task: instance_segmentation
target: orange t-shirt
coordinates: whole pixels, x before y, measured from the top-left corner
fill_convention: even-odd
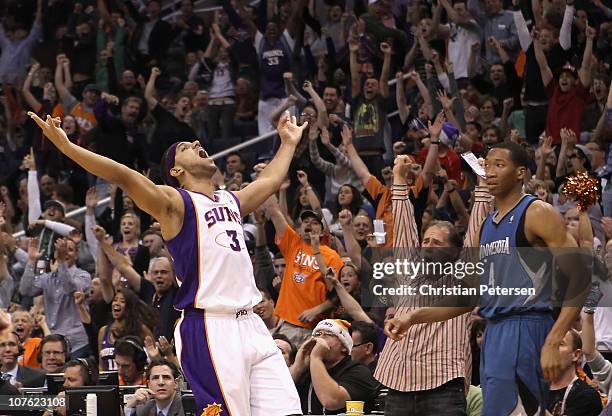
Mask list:
[[[37,337],[31,337],[23,344],[24,352],[22,356],[18,360],[18,364],[24,366],[32,368],[41,368],[41,364],[38,359],[39,352],[42,339]]]
[[[94,115],[93,111],[87,111],[81,102],[77,102],[72,108],[68,114],[72,115],[74,117],[76,122],[79,127],[81,133],[83,134],[87,132],[97,126],[97,120]],[[53,111],[52,117],[58,117],[63,118],[66,114],[64,107],[61,105],[56,105]]]
[[[314,328],[317,322],[309,324],[301,322],[298,318],[302,312],[321,304],[326,300],[327,290],[324,278],[320,272],[311,246],[305,242],[290,226],[286,226],[285,231],[282,237],[276,236],[276,243],[286,262],[286,266],[275,310],[275,314],[284,320],[294,325],[306,328]],[[333,268],[338,275],[343,263],[337,252],[325,245],[321,245],[320,250],[326,265]]]
[[[139,377],[139,378],[135,384],[133,384],[131,385],[138,386],[146,386],[147,384],[145,376],[145,374],[141,374]],[[118,377],[119,379],[119,386],[126,386],[126,384],[121,375],[120,373]]]
[[[376,212],[376,219],[382,219],[384,222],[386,237],[385,247],[393,247],[393,225],[392,202],[392,195],[391,190],[381,183],[375,176],[371,175],[366,187],[366,190],[371,197],[376,202],[375,206]],[[421,175],[419,175],[416,180],[414,185],[410,187],[411,196],[417,198],[420,192],[423,188],[423,180]]]

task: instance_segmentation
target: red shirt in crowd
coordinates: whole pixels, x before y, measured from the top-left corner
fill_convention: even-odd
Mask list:
[[[578,138],[581,131],[581,124],[583,112],[588,98],[588,89],[584,87],[580,79],[574,87],[565,93],[561,91],[557,81],[551,80],[546,88],[547,95],[549,99],[546,129],[546,134],[553,137],[553,144],[561,144],[560,131],[563,127],[573,130]]]
[[[459,157],[457,153],[452,150],[449,148],[444,156],[438,156],[440,164],[445,170],[447,174],[448,178],[457,181],[459,184],[461,180],[461,162]],[[418,156],[418,161],[423,167],[428,153],[428,148],[423,148],[420,152]]]

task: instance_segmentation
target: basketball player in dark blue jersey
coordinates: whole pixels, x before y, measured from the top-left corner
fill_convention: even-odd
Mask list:
[[[160,223],[162,234],[174,259],[180,288],[174,300],[174,306],[184,311],[175,333],[179,360],[195,396],[199,414],[209,414],[265,416],[282,416],[302,414],[299,397],[283,359],[263,322],[251,309],[262,300],[255,285],[251,264],[243,237],[241,219],[251,213],[280,188],[307,123],[299,127],[287,111],[279,121],[278,128],[281,144],[275,157],[250,185],[234,193],[216,190],[212,178],[217,169],[213,161],[198,142],[176,142],[166,152],[163,163],[165,180],[170,186],[156,185],[145,176],[117,162],[89,151],[71,142],[60,127],[61,119],[47,116],[46,122],[30,111],[30,116],[58,149],[89,172],[121,187],[137,205]],[[233,275],[228,271],[231,262],[234,270],[249,272]],[[0,313],[0,326],[4,323]]]
[[[505,142],[490,149],[485,161],[486,182],[490,193],[494,198],[495,211],[490,214],[480,228],[480,253],[486,257],[487,266],[479,284],[488,286],[536,288],[536,296],[503,297],[499,295],[480,295],[479,314],[488,320],[488,325],[484,335],[480,370],[484,401],[483,416],[528,415],[543,413],[547,403],[548,381],[553,380],[560,372],[559,347],[565,335],[579,315],[580,309],[588,291],[590,280],[586,265],[576,257],[560,255],[555,249],[576,248],[578,244],[565,229],[564,219],[551,205],[523,193],[523,184],[528,173],[529,159],[524,147],[512,142]],[[516,247],[548,248],[566,276],[571,276],[569,292],[575,294],[571,305],[563,304],[557,319],[553,320],[550,287],[551,273],[547,260],[533,267],[523,259]],[[473,307],[446,307],[440,306],[420,309],[387,322],[385,331],[393,339],[399,340],[404,337],[408,328],[414,324],[446,320],[470,311]]]

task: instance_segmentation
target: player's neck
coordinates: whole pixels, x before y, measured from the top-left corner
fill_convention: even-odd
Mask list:
[[[574,366],[571,367],[563,371],[561,375],[555,380],[551,382],[550,390],[559,390],[564,388],[568,386],[573,380],[576,376],[576,370]]]
[[[517,192],[513,191],[505,195],[495,195],[495,208],[499,211],[498,217],[501,217],[514,208],[521,199],[523,198],[524,194],[521,189]]]
[[[190,191],[200,193],[212,197],[215,190],[215,186],[210,179],[200,179],[192,181],[187,181],[183,185],[183,189]]]

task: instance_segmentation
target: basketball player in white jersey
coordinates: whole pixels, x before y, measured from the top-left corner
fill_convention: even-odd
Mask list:
[[[179,289],[173,305],[184,312],[175,331],[177,353],[182,367],[196,398],[198,414],[232,416],[276,416],[301,415],[300,400],[282,356],[261,319],[251,309],[262,300],[255,283],[251,263],[244,240],[241,219],[253,211],[278,189],[285,178],[296,147],[307,123],[299,127],[287,111],[278,124],[281,145],[275,157],[253,182],[239,192],[216,191],[211,179],[216,170],[215,164],[198,142],[177,142],[167,150],[162,163],[162,173],[170,186],[157,186],[143,175],[123,165],[71,143],[60,126],[60,119],[47,116],[46,122],[30,111],[30,116],[60,151],[91,173],[119,186],[133,199],[138,206],[160,222],[163,237],[174,259]]]

